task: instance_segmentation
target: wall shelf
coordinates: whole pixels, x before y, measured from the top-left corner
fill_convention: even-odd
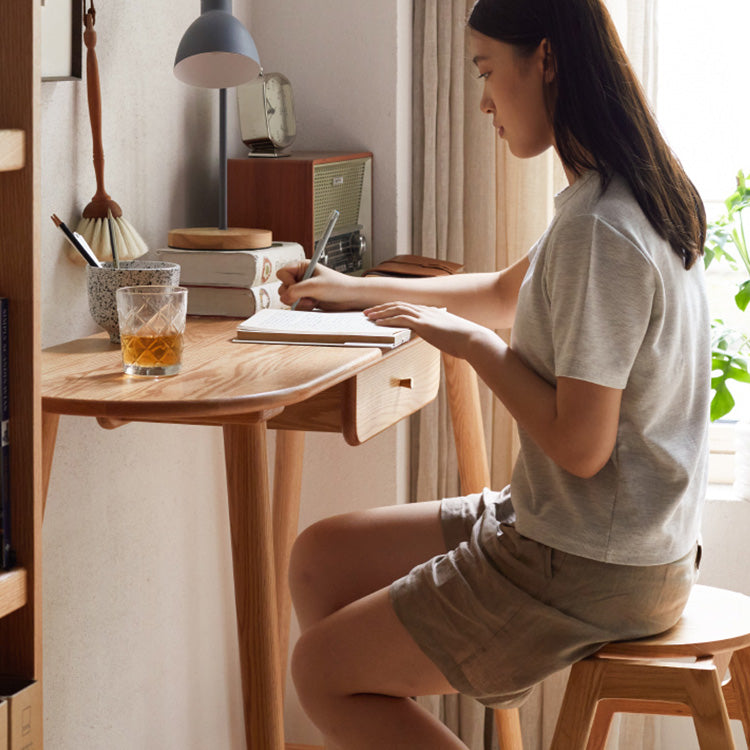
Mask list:
[[[25,134],[23,130],[11,129],[0,129],[0,172],[11,171],[22,169],[25,164]]]
[[[24,606],[27,601],[27,577],[26,570],[22,568],[17,568],[12,570],[0,573],[0,617],[4,617],[14,611]]]

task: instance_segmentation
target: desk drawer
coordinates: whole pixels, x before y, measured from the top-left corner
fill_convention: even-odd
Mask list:
[[[343,434],[348,444],[357,445],[365,441],[419,409],[436,397],[439,388],[440,374],[440,352],[423,341],[418,341],[416,345],[400,351],[394,350],[379,363],[347,381],[347,391],[343,406]]]
[[[440,352],[420,339],[386,353],[380,361],[353,377],[301,403],[288,406],[282,413],[269,421],[269,427],[276,429],[291,429],[313,431],[342,432],[347,442],[352,445],[358,445],[424,406],[437,396],[440,378]]]

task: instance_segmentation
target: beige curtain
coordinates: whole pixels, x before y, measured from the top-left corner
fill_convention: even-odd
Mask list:
[[[551,152],[531,160],[516,160],[499,140],[478,105],[481,88],[470,63],[465,21],[474,0],[414,0],[413,65],[413,253],[464,263],[467,272],[502,269],[524,255],[552,219],[554,194],[566,185],[559,159]],[[412,419],[412,499],[416,501],[458,495],[460,490],[449,410],[442,390],[439,399]],[[633,63],[651,99],[655,98],[656,0],[608,0],[609,7]],[[497,745],[492,729],[491,712],[464,696],[419,699],[456,732],[471,750],[489,750]],[[549,746],[568,674],[561,672],[541,684],[521,711],[525,750],[542,750]],[[509,480],[516,449],[514,427],[506,409],[481,385],[483,416],[494,487],[503,487]],[[628,717],[614,724],[607,750],[654,750],[655,724],[649,717]]]

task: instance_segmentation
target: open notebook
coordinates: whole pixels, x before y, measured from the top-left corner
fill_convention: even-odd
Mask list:
[[[361,312],[336,312],[263,309],[238,325],[236,341],[244,342],[263,343],[362,346],[371,346],[392,348],[408,341],[411,335],[411,329],[379,326],[372,322]]]

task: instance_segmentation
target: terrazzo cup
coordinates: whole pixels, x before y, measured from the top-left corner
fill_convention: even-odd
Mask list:
[[[116,297],[116,290],[121,287],[150,285],[169,286],[179,286],[180,266],[175,263],[159,261],[135,260],[131,261],[121,261],[117,270],[111,262],[103,263],[101,268],[87,265],[87,284],[89,311],[94,321],[109,333],[111,343],[120,344],[120,338]]]

